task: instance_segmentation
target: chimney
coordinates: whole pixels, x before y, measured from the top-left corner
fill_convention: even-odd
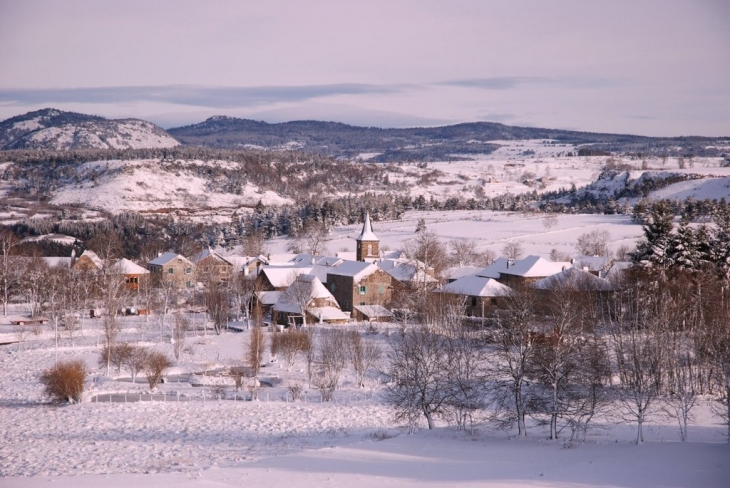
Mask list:
[[[162,253],[163,252],[158,252],[158,257],[161,257]]]
[[[508,269],[513,266],[514,263],[514,259],[510,258],[507,261],[507,267]]]

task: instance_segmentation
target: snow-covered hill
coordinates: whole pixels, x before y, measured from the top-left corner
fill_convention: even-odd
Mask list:
[[[54,191],[51,204],[79,204],[88,208],[106,210],[113,213],[128,210],[144,213],[175,214],[207,220],[219,218],[227,219],[239,207],[252,207],[259,201],[266,205],[281,205],[292,202],[271,191],[263,191],[251,184],[244,185],[239,193],[232,193],[215,186],[211,180],[201,177],[207,168],[228,166],[232,172],[236,163],[221,161],[206,162],[200,161],[178,162],[173,169],[154,160],[121,161],[117,160],[84,163],[78,169],[80,183],[66,182]]]
[[[166,148],[178,146],[179,142],[162,129],[152,123],[136,119],[109,120],[104,118],[49,109],[45,109],[9,119],[0,123],[0,149],[42,149],[51,150],[84,149]]]

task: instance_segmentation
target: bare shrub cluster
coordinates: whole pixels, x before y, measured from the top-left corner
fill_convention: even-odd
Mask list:
[[[77,403],[81,401],[87,374],[87,369],[85,363],[80,360],[70,360],[72,361],[60,362],[53,367],[45,371],[41,374],[40,381],[44,388],[44,393],[53,401],[59,403],[67,402],[70,403]]]

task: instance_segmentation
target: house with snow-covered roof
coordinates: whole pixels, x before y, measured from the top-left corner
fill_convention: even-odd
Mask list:
[[[507,264],[504,270],[499,271],[499,281],[508,286],[512,287],[528,285],[533,283],[539,280],[553,275],[572,267],[572,263],[568,262],[555,262],[546,260],[540,256],[530,255],[523,259],[514,261],[508,259]]]
[[[504,298],[511,292],[510,288],[493,278],[473,275],[469,276],[464,276],[452,282],[448,283],[434,292],[452,295],[465,298],[465,313],[467,316],[484,317],[491,314],[495,307],[499,307]]]
[[[93,251],[87,249],[83,251],[83,252],[79,257],[75,259],[71,267],[72,269],[82,271],[99,271],[104,267],[104,263],[102,259]]]
[[[150,271],[125,258],[122,258],[114,264],[112,268],[113,272],[121,274],[124,276],[125,288],[130,291],[139,291],[140,285],[145,283],[149,279]]]
[[[230,261],[208,247],[192,258],[192,261],[196,267],[197,280],[204,281],[212,280],[221,283],[230,281],[233,273],[234,266]]]
[[[334,297],[321,282],[317,277],[312,275],[303,274],[296,277],[294,281],[283,291],[279,294],[277,303],[273,307],[272,319],[277,323],[284,324],[289,323],[289,318],[300,316],[305,317],[305,323],[345,323],[349,321],[350,315],[342,311]]]
[[[335,298],[343,311],[350,312],[355,320],[363,320],[374,321],[391,318],[391,314],[385,309],[390,305],[392,294],[392,277],[375,264],[361,261],[345,261],[337,266],[327,270],[326,286]]]
[[[191,289],[195,286],[194,263],[183,256],[173,252],[161,253],[154,259],[147,263],[147,268],[150,272],[150,278],[154,286],[160,286],[171,287],[177,289]]]

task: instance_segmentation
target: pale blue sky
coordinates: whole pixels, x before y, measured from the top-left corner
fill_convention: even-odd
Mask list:
[[[274,122],[299,119],[334,120],[353,124],[397,127],[446,124],[483,120],[509,124],[652,135],[697,135],[730,136],[730,0],[524,1],[457,0],[441,1],[236,1],[70,0],[66,1],[0,0],[0,120],[45,106],[111,117],[140,117],[167,127],[201,121],[212,115],[230,115]]]

